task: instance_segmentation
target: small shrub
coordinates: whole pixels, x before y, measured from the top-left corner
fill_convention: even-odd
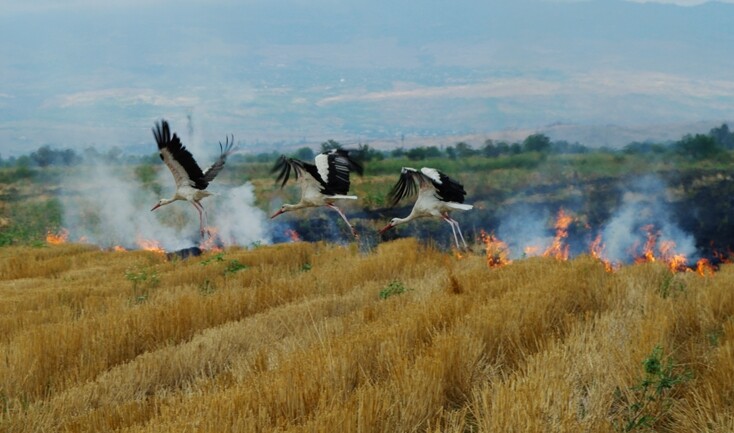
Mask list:
[[[238,272],[238,271],[243,270],[248,268],[248,266],[242,263],[237,260],[230,260],[225,269],[224,273],[225,275]]]
[[[132,284],[132,292],[134,303],[142,303],[148,299],[151,288],[157,287],[160,281],[157,271],[141,270],[136,270],[134,269],[125,271],[125,276]]]
[[[403,283],[397,280],[393,280],[393,281],[389,283],[386,287],[381,290],[379,294],[380,299],[386,299],[392,296],[396,295],[400,295],[408,290],[403,284]]]
[[[224,260],[224,255],[223,253],[219,253],[207,259],[201,261],[199,265],[206,266],[213,262],[223,262]]]
[[[615,430],[624,432],[637,431],[656,431],[659,423],[665,420],[674,401],[674,394],[676,386],[690,379],[690,373],[686,371],[679,365],[674,363],[670,356],[664,356],[662,347],[658,345],[653,350],[649,356],[643,361],[644,375],[639,384],[631,388],[633,392],[633,397],[631,401],[627,400],[618,387],[615,393],[615,402],[621,404],[622,408],[618,413],[619,420],[615,422]]]

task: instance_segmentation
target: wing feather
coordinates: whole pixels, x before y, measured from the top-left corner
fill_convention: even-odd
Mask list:
[[[424,168],[421,170],[432,183],[436,191],[437,196],[443,201],[448,202],[463,203],[465,198],[466,192],[462,184],[452,179],[444,173],[436,169]]]
[[[417,176],[421,176],[416,170],[408,167],[403,167],[399,178],[397,182],[393,187],[388,194],[388,200],[391,208],[395,206],[403,199],[413,197],[418,191],[418,180]]]
[[[198,189],[205,189],[209,183],[203,177],[202,171],[190,152],[185,148],[176,134],[171,135],[169,126],[167,120],[162,120],[156,124],[153,133],[159,149],[159,155],[173,175],[176,184],[178,188],[186,184]]]
[[[355,171],[358,175],[363,175],[363,168],[361,164],[349,154],[349,151],[344,149],[335,149],[320,154],[315,157],[315,164],[319,180],[324,184],[324,192],[331,195],[336,194],[348,194],[350,186],[350,172]]]
[[[231,143],[228,136],[224,145],[219,141],[220,149],[220,155],[218,159],[203,173],[203,178],[207,183],[212,181],[218,174],[224,166],[227,157],[235,151],[234,146],[234,137],[232,137]]]

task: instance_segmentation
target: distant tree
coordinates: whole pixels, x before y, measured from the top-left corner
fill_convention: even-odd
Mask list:
[[[723,148],[728,149],[734,149],[734,133],[730,132],[729,126],[725,123],[720,126],[721,127],[710,129],[709,135],[713,138],[717,145]]]
[[[481,149],[481,153],[486,157],[496,157],[500,155],[499,149],[491,139],[486,139],[482,148]]]
[[[308,161],[312,160],[315,156],[314,150],[309,147],[302,147],[298,149],[297,149],[294,155],[294,157],[301,160]]]
[[[454,160],[457,158],[457,153],[456,149],[452,146],[448,146],[445,150],[446,155],[449,159]]]
[[[384,154],[380,151],[371,147],[367,144],[359,144],[357,151],[359,158],[363,161],[370,161],[375,160],[379,161],[384,159]]]
[[[519,154],[523,152],[523,146],[519,143],[514,143],[510,145],[509,145],[507,154],[508,153],[514,155],[515,155]]]
[[[476,151],[472,148],[470,144],[467,143],[462,141],[463,142],[458,142],[456,145],[456,152],[458,157],[461,158],[465,158],[470,157],[476,154]]]
[[[694,159],[704,159],[713,157],[721,153],[723,149],[718,145],[713,137],[709,135],[696,134],[695,136],[687,135],[673,145],[675,152],[681,155],[690,157]]]
[[[35,151],[31,153],[30,158],[37,166],[42,167],[46,167],[54,163],[55,156],[55,152],[51,149],[49,145],[44,145]]]
[[[551,150],[551,143],[550,138],[543,134],[538,133],[528,136],[523,142],[522,147],[525,152],[547,152]]]
[[[442,152],[435,146],[430,146],[426,147],[423,146],[410,149],[405,153],[406,157],[412,160],[422,160],[428,158],[439,158],[442,156]]]
[[[399,147],[395,149],[394,149],[390,152],[390,156],[394,158],[399,158],[405,156],[405,150],[403,147]]]
[[[321,153],[326,152],[335,149],[341,149],[342,145],[336,141],[329,139],[328,141],[321,143]]]
[[[75,165],[81,162],[81,158],[74,150],[70,149],[66,149],[61,152],[60,158],[61,156],[61,164],[68,166]]]

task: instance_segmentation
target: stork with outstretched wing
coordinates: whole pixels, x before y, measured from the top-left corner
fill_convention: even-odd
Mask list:
[[[299,202],[295,204],[284,204],[270,218],[274,218],[283,213],[304,208],[326,206],[336,211],[351,230],[354,236],[358,236],[357,232],[341,210],[334,203],[338,200],[356,200],[357,196],[348,194],[350,186],[350,172],[355,171],[358,175],[363,175],[363,168],[360,163],[350,156],[349,151],[342,149],[334,149],[315,156],[313,164],[283,155],[279,158],[271,172],[278,172],[277,182],[281,182],[281,188],[285,185],[293,172],[301,191],[301,197]]]
[[[185,200],[191,203],[198,210],[200,222],[200,234],[205,235],[206,212],[200,202],[204,198],[213,194],[206,190],[209,184],[223,168],[227,157],[234,152],[234,137],[230,140],[228,136],[224,145],[220,141],[220,156],[206,171],[202,171],[192,155],[181,142],[176,133],[171,134],[167,120],[162,120],[153,127],[153,133],[159,149],[159,156],[172,173],[176,186],[176,191],[172,198],[163,198],[151,209],[152,211],[178,200]]]
[[[440,217],[451,226],[457,248],[461,248],[459,238],[463,244],[464,248],[468,248],[460,229],[458,222],[452,218],[449,213],[454,210],[470,210],[474,206],[463,203],[466,193],[462,185],[437,169],[424,167],[419,170],[403,166],[399,179],[388,195],[391,206],[394,206],[403,199],[413,197],[417,194],[417,199],[411,212],[406,218],[394,218],[384,227],[380,230],[381,234],[398,225],[406,223],[414,219],[424,217]]]

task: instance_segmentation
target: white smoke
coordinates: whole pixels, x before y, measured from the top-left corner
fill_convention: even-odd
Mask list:
[[[63,179],[64,191],[59,197],[64,209],[63,224],[69,231],[69,241],[82,241],[108,248],[118,245],[130,249],[140,248],[140,241],[155,241],[163,248],[169,251],[196,246],[200,241],[198,211],[187,201],[176,201],[151,213],[151,209],[161,197],[142,185],[136,178],[133,167],[106,164],[102,162],[93,162],[78,167],[72,176]],[[221,186],[217,196],[202,199],[202,204],[207,211],[208,221],[219,232],[222,243],[226,246],[233,245],[249,246],[256,243],[268,243],[265,214],[254,206],[254,195],[250,183],[241,186],[229,188]],[[173,179],[162,163],[155,178],[164,186],[162,195],[169,198],[174,192]]]
[[[271,239],[267,234],[268,230],[267,217],[264,211],[254,206],[255,198],[253,185],[249,182],[241,186],[229,189],[215,197],[211,197],[216,211],[210,220],[218,231],[219,237],[226,246],[234,245],[247,246],[262,243],[270,243]]]
[[[690,260],[696,257],[695,239],[677,226],[671,219],[672,214],[665,201],[666,188],[664,183],[659,179],[653,176],[645,176],[636,181],[623,196],[622,205],[612,216],[602,230],[602,238],[604,246],[604,256],[613,262],[628,263],[634,256],[640,254],[649,232],[657,235],[655,254],[658,254],[662,242],[675,242],[675,253],[684,255]]]
[[[546,209],[535,209],[529,206],[520,205],[512,207],[502,215],[500,224],[496,234],[498,238],[505,242],[508,246],[510,254],[510,258],[515,259],[521,258],[527,254],[527,249],[532,247],[533,251],[530,255],[538,255],[543,253],[551,244],[553,240],[553,236],[549,235],[548,226],[548,222],[551,217],[551,213]]]

